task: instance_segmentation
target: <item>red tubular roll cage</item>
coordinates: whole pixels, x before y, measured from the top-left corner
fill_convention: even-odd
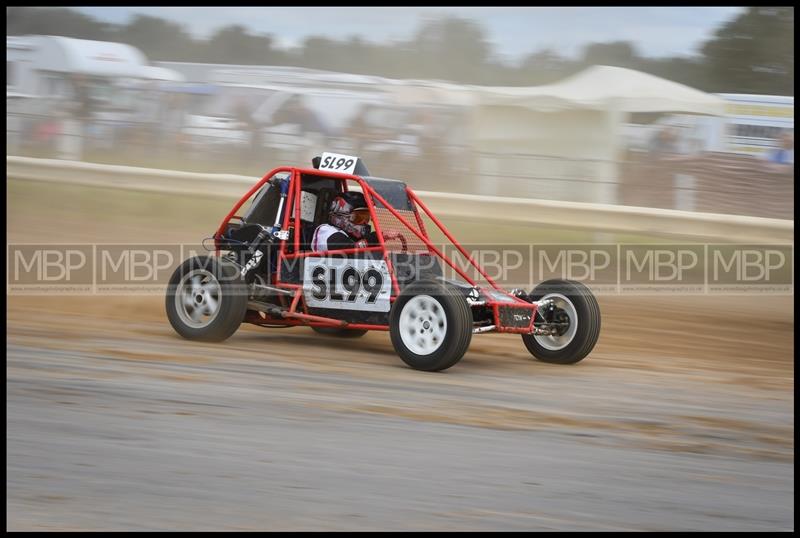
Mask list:
[[[286,240],[281,240],[278,255],[277,270],[273,276],[272,286],[293,292],[292,300],[278,317],[250,312],[244,321],[259,325],[281,325],[286,326],[303,325],[325,327],[345,327],[351,329],[389,330],[389,325],[353,323],[337,319],[309,314],[303,298],[303,285],[280,281],[281,262],[285,259],[294,259],[313,255],[320,257],[370,251],[381,252],[392,279],[392,293],[389,301],[394,302],[399,294],[400,290],[391,262],[373,200],[377,200],[388,211],[431,252],[452,268],[457,274],[471,285],[485,292],[486,288],[480,288],[475,281],[442,252],[433,245],[428,236],[418,209],[422,210],[469,263],[493,288],[493,295],[502,294],[506,300],[489,300],[481,305],[491,309],[497,332],[530,333],[532,329],[537,303],[529,303],[502,290],[468,253],[411,189],[405,186],[419,228],[419,232],[361,176],[310,169],[290,167],[278,167],[265,174],[234,206],[221,223],[214,235],[218,255],[220,250],[218,239],[222,237],[230,220],[235,218],[242,219],[236,214],[242,206],[272,178],[281,173],[289,173],[289,187],[283,211],[282,230],[296,229],[293,235],[294,252],[286,252]],[[301,177],[304,174],[342,181],[343,189],[347,191],[347,181],[354,181],[360,186],[365,197],[379,245],[375,246],[321,252],[301,251],[299,234],[300,204],[294,202],[301,197]],[[501,323],[499,309],[504,306],[530,310],[531,321],[528,327],[506,327]]]

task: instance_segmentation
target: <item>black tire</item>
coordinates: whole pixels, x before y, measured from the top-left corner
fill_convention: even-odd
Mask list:
[[[529,295],[530,301],[538,301],[550,294],[559,294],[568,300],[572,305],[577,316],[577,327],[571,340],[559,349],[557,339],[551,341],[549,337],[537,337],[533,335],[521,335],[525,346],[534,357],[544,362],[559,364],[574,364],[585,358],[593,349],[598,339],[601,325],[601,318],[599,306],[595,297],[587,287],[579,282],[567,280],[553,279],[541,283]]]
[[[183,337],[192,340],[213,341],[217,342],[225,340],[235,333],[243,321],[247,307],[249,289],[239,273],[239,268],[229,260],[213,256],[199,256],[185,260],[175,271],[170,279],[167,290],[165,304],[167,316],[174,330]],[[208,312],[212,301],[216,304],[215,313],[209,320],[193,320],[192,314]],[[200,276],[200,292],[184,293],[191,290],[191,280]],[[182,303],[188,294],[189,299],[203,295],[203,299],[191,304]]]
[[[311,328],[316,332],[323,335],[344,338],[358,338],[363,336],[369,331],[365,329],[347,329],[335,327],[322,327],[312,326]]]
[[[463,294],[451,284],[433,281],[421,280],[411,284],[404,289],[393,304],[390,314],[390,334],[392,343],[400,358],[410,367],[425,371],[442,371],[454,365],[463,357],[471,341],[473,325],[472,314]],[[418,345],[412,340],[416,334],[420,334],[419,339],[424,343]],[[428,325],[424,325],[423,315],[427,317]],[[426,349],[431,349],[429,353],[419,353]],[[412,318],[411,313],[420,315]],[[413,319],[415,326],[410,325]],[[405,310],[410,303],[409,309]]]

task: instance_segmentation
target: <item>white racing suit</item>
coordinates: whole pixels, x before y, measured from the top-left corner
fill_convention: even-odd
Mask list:
[[[367,242],[365,240],[355,241],[346,233],[339,228],[330,224],[323,224],[318,226],[313,235],[311,243],[311,251],[318,252],[332,250],[361,247],[366,246]]]

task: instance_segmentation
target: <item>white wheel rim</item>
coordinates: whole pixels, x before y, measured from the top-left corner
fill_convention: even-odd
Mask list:
[[[412,352],[418,355],[430,355],[440,348],[444,341],[447,329],[447,321],[444,309],[439,301],[429,295],[418,295],[409,300],[402,309],[399,322],[399,331],[403,344]]]
[[[182,278],[178,285],[175,296],[175,304],[176,310],[182,322],[193,328],[203,328],[209,325],[217,316],[221,300],[221,289],[217,278],[207,270],[198,269],[190,272]]]
[[[574,339],[578,326],[578,318],[576,309],[572,302],[565,296],[561,294],[554,293],[546,295],[538,301],[550,300],[558,308],[565,312],[569,320],[569,325],[568,329],[564,334],[551,336],[539,335],[534,336],[536,342],[546,349],[552,351],[557,351],[566,347]]]

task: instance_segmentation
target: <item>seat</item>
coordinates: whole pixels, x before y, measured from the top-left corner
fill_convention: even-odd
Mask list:
[[[337,191],[330,188],[323,188],[314,193],[303,191],[304,199],[301,203],[300,242],[300,251],[306,251],[311,250],[311,243],[313,239],[313,235],[317,227],[328,221],[330,203]],[[304,206],[310,198],[306,195],[310,195],[315,197],[313,212],[310,207]]]

